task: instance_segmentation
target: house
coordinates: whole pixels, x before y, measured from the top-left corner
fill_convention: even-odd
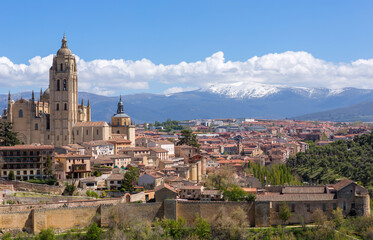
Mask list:
[[[165,183],[160,185],[154,189],[155,193],[155,201],[158,202],[162,202],[167,199],[176,199],[178,195],[178,191],[172,187]]]
[[[95,158],[99,157],[100,156],[113,155],[114,153],[114,146],[113,144],[108,142],[109,141],[100,140],[102,141],[96,141],[84,142],[82,145],[85,147],[86,151],[85,151],[87,155],[91,155]]]
[[[217,190],[203,190],[201,196],[201,200],[204,201],[222,201],[223,199],[223,193],[221,191]]]
[[[153,189],[158,186],[164,183],[163,174],[158,172],[149,172],[144,174],[138,178],[138,185],[141,186],[142,186],[146,189]]]
[[[90,162],[91,156],[89,155],[80,155],[72,153],[67,153],[69,154],[63,154],[55,155],[55,163],[61,166],[63,172],[64,171],[66,175],[66,177],[67,177],[75,179],[78,178],[85,178],[91,175],[91,166]],[[63,179],[61,178],[61,180],[65,180]]]
[[[181,199],[196,200],[200,200],[202,196],[202,194],[204,187],[202,186],[184,186],[180,188],[179,196]]]
[[[108,190],[120,190],[121,188],[121,186],[124,176],[123,174],[111,174],[106,180],[106,185]]]

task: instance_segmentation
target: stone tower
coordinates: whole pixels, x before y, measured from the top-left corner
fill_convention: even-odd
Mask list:
[[[57,146],[67,145],[72,142],[72,130],[73,126],[78,120],[78,84],[76,62],[75,58],[67,46],[67,41],[64,34],[61,47],[58,51],[56,56],[53,59],[53,64],[50,70],[49,84],[50,98],[49,105],[50,103],[50,136],[48,136],[48,142]]]

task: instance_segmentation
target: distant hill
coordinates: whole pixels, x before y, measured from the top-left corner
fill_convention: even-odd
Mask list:
[[[359,120],[372,121],[372,106],[367,110],[368,105],[373,103],[373,90],[365,89],[346,88],[337,90],[333,90],[322,88],[295,88],[259,86],[225,86],[220,85],[209,88],[177,93],[169,95],[144,93],[127,95],[123,96],[125,112],[129,115],[138,123],[160,121],[164,121],[168,118],[178,120],[216,118],[243,118],[282,119],[299,115],[298,119],[320,119],[339,121],[354,121]],[[84,98],[84,105],[89,98],[92,109],[92,121],[110,121],[111,116],[116,112],[119,97],[109,97],[83,92],[79,92],[79,104]],[[12,99],[18,99],[22,96],[25,100],[31,98],[31,91],[22,93],[12,94]],[[0,109],[7,106],[7,94],[2,94],[0,98]],[[322,117],[318,117],[312,113],[323,113]],[[347,113],[340,109],[348,109]],[[360,105],[361,101],[365,104]]]
[[[302,120],[314,120],[323,121],[346,122],[360,121],[367,122],[373,122],[373,102],[361,102],[363,103],[356,104],[346,107],[339,108],[331,110],[302,115],[293,119]]]

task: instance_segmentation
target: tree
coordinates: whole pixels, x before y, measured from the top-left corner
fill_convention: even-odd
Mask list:
[[[8,180],[15,180],[15,176],[14,171],[11,170],[8,175]]]
[[[224,191],[224,198],[228,200],[229,201],[242,201],[246,200],[247,194],[242,188],[236,185],[233,186]]]
[[[198,148],[201,146],[198,143],[196,134],[194,134],[191,130],[187,129],[185,129],[181,131],[181,136],[179,140],[179,142],[177,142],[177,145],[187,145],[192,146]]]
[[[279,212],[279,218],[283,221],[284,225],[290,218],[292,214],[290,210],[285,202],[284,201],[280,207]]]
[[[123,191],[127,191],[131,192],[134,191],[134,187],[137,183],[137,180],[139,175],[138,168],[130,166],[129,165],[127,172],[126,172],[122,181],[121,187]]]
[[[313,214],[313,220],[315,221],[316,225],[320,227],[320,226],[324,226],[327,221],[327,217],[321,209],[316,209]]]
[[[3,146],[13,146],[19,144],[21,144],[20,143],[17,137],[17,133],[13,131],[12,130],[12,123],[8,122],[0,122],[0,145]]]
[[[36,238],[36,240],[56,240],[56,239],[55,235],[51,229],[45,229],[41,230],[41,231]]]
[[[66,188],[65,186],[65,190],[69,195],[73,195],[73,194],[76,189],[76,187],[72,184],[65,183],[67,184],[65,184]]]
[[[87,240],[99,240],[101,239],[101,235],[103,231],[100,227],[98,227],[97,223],[93,223],[93,225],[92,223],[88,229],[86,237]]]
[[[44,175],[48,178],[54,177],[53,176],[53,166],[51,158],[49,154],[48,153],[46,160],[46,166],[44,170]]]
[[[224,191],[225,190],[229,187],[234,185],[236,184],[235,179],[235,173],[233,167],[229,166],[222,166],[218,171],[209,174],[206,180],[205,186],[209,189],[216,189]]]
[[[343,215],[342,208],[341,210],[338,206],[337,209],[333,210],[332,213],[332,220],[334,223],[336,228],[339,229],[341,226],[343,222],[344,217]]]
[[[252,202],[254,202],[256,198],[256,195],[254,193],[250,193],[249,195],[248,193],[247,200],[247,201]]]
[[[201,217],[197,217],[195,221],[195,227],[194,234],[198,236],[199,239],[204,239],[206,240],[211,239],[211,230],[210,225],[206,220]]]

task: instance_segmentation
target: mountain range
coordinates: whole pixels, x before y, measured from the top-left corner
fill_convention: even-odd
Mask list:
[[[245,118],[278,119],[291,118],[311,120],[355,121],[360,120],[365,121],[373,119],[373,90],[352,88],[335,89],[319,88],[298,88],[263,85],[254,85],[248,86],[240,83],[238,84],[227,84],[213,85],[208,88],[170,94],[161,94],[141,93],[122,96],[125,107],[125,112],[129,115],[138,123],[160,121],[164,121],[168,118],[179,120],[213,118]],[[110,117],[116,112],[119,97],[108,97],[85,92],[79,92],[79,102],[83,99],[85,105],[90,100],[93,121],[110,121]],[[31,92],[12,94],[12,99],[25,98],[31,98]],[[0,97],[0,107],[6,107],[8,95],[3,93]]]

